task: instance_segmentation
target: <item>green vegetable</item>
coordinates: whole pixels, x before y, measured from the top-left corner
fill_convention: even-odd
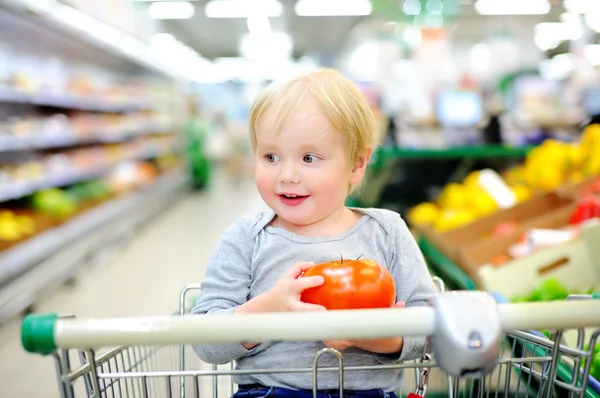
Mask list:
[[[526,302],[530,301],[528,296],[516,296],[509,300],[513,303],[517,303]]]
[[[565,286],[559,281],[555,278],[551,278],[543,281],[534,291],[533,295],[539,297],[539,301],[544,301],[563,300],[567,298],[569,294],[569,292]]]
[[[596,379],[600,381],[600,345],[596,344],[593,351],[592,358],[592,362],[590,366],[590,370],[589,374]],[[585,367],[586,362],[586,358],[583,358],[581,365],[582,368]],[[589,346],[587,343],[584,348],[586,351],[589,350]]]

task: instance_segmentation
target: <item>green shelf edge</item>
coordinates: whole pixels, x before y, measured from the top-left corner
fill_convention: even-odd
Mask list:
[[[525,157],[534,146],[528,146],[516,147],[500,145],[485,145],[483,146],[455,147],[438,149],[434,148],[422,149],[410,149],[395,147],[382,147],[377,150],[377,161],[384,161],[388,159],[450,159],[481,158],[498,158]]]
[[[462,290],[478,290],[473,280],[451,260],[442,253],[435,245],[425,238],[421,237],[418,240],[418,244],[429,265],[431,271],[441,278],[446,282],[450,278],[454,288]]]

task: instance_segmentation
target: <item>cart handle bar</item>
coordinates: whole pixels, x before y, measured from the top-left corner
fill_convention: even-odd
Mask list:
[[[32,353],[49,354],[60,348],[97,349],[103,347],[119,346],[204,344],[277,341],[316,341],[342,339],[381,338],[399,336],[430,336],[435,332],[436,311],[434,307],[425,306],[400,309],[342,310],[319,312],[293,312],[231,315],[227,314],[142,317],[91,319],[60,318],[57,314],[29,314],[22,323],[22,344],[25,350]],[[600,326],[600,300],[574,300],[546,302],[497,304],[500,326],[504,333],[517,330],[566,329]]]

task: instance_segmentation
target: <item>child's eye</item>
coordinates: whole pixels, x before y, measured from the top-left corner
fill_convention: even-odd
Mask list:
[[[306,163],[313,163],[317,161],[319,159],[314,155],[306,155],[303,157],[303,161]]]
[[[267,154],[266,156],[265,154],[265,158],[268,162],[272,163],[275,162],[279,160],[278,156],[274,154]]]

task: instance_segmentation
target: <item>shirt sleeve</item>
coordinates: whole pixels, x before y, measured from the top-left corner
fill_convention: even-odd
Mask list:
[[[389,262],[389,270],[393,277],[396,287],[396,301],[405,301],[407,307],[428,306],[433,295],[437,292],[423,256],[414,238],[403,219],[396,213],[390,235]],[[384,364],[399,362],[421,358],[426,342],[427,336],[405,336],[401,353],[393,354],[374,354],[378,361]]]
[[[253,246],[253,241],[250,234],[250,228],[244,221],[240,219],[225,231],[220,241],[208,262],[205,277],[202,282],[200,295],[190,314],[195,315],[232,314],[234,309],[248,300],[251,282],[251,266]],[[192,347],[202,361],[212,364],[225,364],[249,354],[255,350],[248,350],[239,343],[233,344],[197,345]]]

